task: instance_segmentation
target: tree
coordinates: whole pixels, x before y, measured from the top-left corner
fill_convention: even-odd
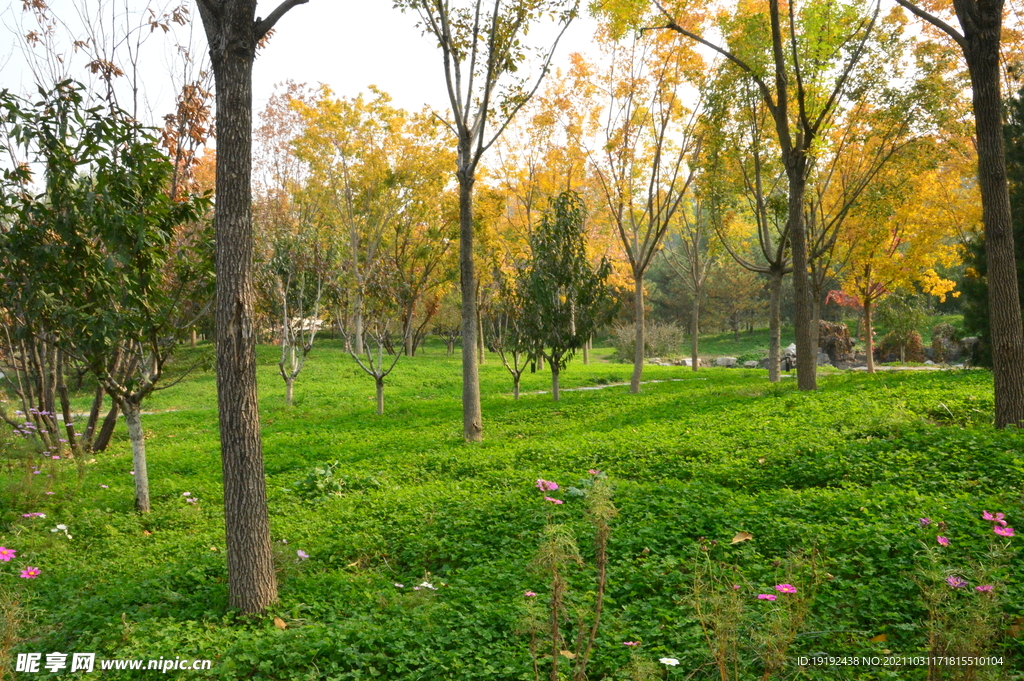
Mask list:
[[[816,390],[816,348],[812,347],[814,335],[811,316],[808,243],[804,215],[805,194],[809,175],[813,165],[813,146],[832,122],[835,109],[847,91],[875,25],[880,6],[866,17],[857,3],[844,4],[830,0],[803,5],[799,13],[791,2],[784,13],[779,0],[769,0],[767,14],[740,8],[725,24],[726,39],[736,47],[728,50],[705,39],[697,32],[681,25],[682,15],[674,15],[658,0],[653,1],[667,23],[657,27],[684,35],[721,55],[753,81],[771,115],[788,184],[787,229],[791,246],[794,283],[798,386],[802,390]],[[771,34],[771,54],[770,59],[754,35]]]
[[[255,330],[253,320],[253,241],[251,208],[252,94],[252,68],[258,46],[288,10],[308,0],[284,0],[265,19],[256,17],[256,0],[197,0],[209,47],[216,88],[217,147],[215,224],[216,228],[216,310],[218,406],[224,486],[225,521],[230,605],[245,612],[260,612],[278,597],[271,549],[256,387]]]
[[[520,281],[526,336],[532,340],[537,353],[543,353],[549,364],[552,375],[552,394],[555,401],[559,400],[559,376],[575,351],[583,347],[602,320],[602,313],[609,311],[609,297],[605,282],[610,270],[610,264],[604,259],[596,269],[591,266],[587,256],[584,235],[586,210],[578,194],[568,191],[560,194],[552,201],[550,209],[544,214],[534,235],[533,258],[525,275]]]
[[[528,304],[518,278],[502,277],[499,281],[499,292],[496,303],[489,318],[489,343],[499,355],[503,365],[511,374],[513,381],[513,398],[519,400],[521,376],[534,359],[537,350],[536,343],[530,335],[528,328]]]
[[[473,0],[453,6],[451,0],[395,0],[395,7],[417,11],[423,29],[436,39],[441,50],[452,119],[447,125],[457,140],[456,176],[459,184],[459,207],[460,281],[462,296],[463,419],[464,439],[473,442],[482,439],[482,430],[477,349],[478,336],[477,281],[474,254],[473,192],[480,160],[541,84],[558,41],[578,11],[579,0],[522,0],[505,4],[500,0]],[[522,39],[531,26],[543,17],[554,18],[561,27],[551,48],[543,57],[541,69],[532,86],[517,73],[526,60],[527,48]]]
[[[938,15],[929,12],[909,0],[896,0],[899,4],[952,39],[962,51],[970,75],[978,162],[978,177],[983,214],[995,402],[995,426],[1000,428],[1010,425],[1024,426],[1024,324],[1022,320],[1003,132],[1003,106],[1001,88],[1001,41],[1003,37],[1004,0],[953,0],[953,11],[960,25],[959,31]]]
[[[22,306],[52,330],[52,344],[64,354],[81,359],[125,414],[133,451],[137,510],[148,513],[150,506],[141,405],[165,374],[165,365],[195,320],[185,300],[208,298],[210,259],[196,261],[175,244],[175,232],[185,223],[199,220],[208,203],[188,195],[170,196],[174,166],[158,149],[156,140],[121,110],[84,109],[82,86],[64,81],[48,92],[41,89],[41,100],[31,105],[3,93],[1,123],[27,152],[27,163],[6,172],[2,211],[11,223],[3,236],[4,284],[20,288]],[[30,163],[43,168],[44,192],[38,196],[32,193]],[[41,269],[48,277],[33,276]]]
[[[678,45],[678,41],[665,34],[654,34],[628,43],[611,45],[610,66],[603,89],[609,96],[601,139],[601,151],[592,153],[591,160],[603,198],[612,217],[631,270],[634,288],[635,352],[630,391],[639,393],[644,362],[644,325],[645,321],[644,278],[670,227],[694,176],[693,158],[700,143],[696,133],[697,113],[683,105],[683,92],[704,66],[700,57]]]

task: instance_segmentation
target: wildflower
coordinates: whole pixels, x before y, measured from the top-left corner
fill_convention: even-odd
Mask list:
[[[968,585],[967,584],[966,580],[954,575],[952,575],[948,577],[947,576],[946,581],[949,586],[953,588],[961,588]]]
[[[937,543],[941,545],[942,546],[947,546],[949,545],[949,541],[947,537],[943,536],[937,536],[936,539]]]
[[[664,657],[659,659],[660,663],[670,666],[676,666],[679,664],[679,660],[674,658]]]
[[[428,581],[424,581],[418,586],[420,587],[433,590],[437,590],[435,589],[437,588]]]
[[[986,585],[980,585],[974,588],[977,592],[991,592],[994,587],[990,583]]]
[[[52,458],[54,460],[59,460],[61,457],[58,455],[52,455],[51,459]]]
[[[104,484],[100,484],[99,487],[104,489],[108,489],[109,487],[109,486]]]
[[[39,470],[34,470],[33,473],[35,475],[37,475],[41,473],[41,471]]]
[[[559,487],[558,484],[554,482],[541,479],[538,479],[535,484],[536,487],[542,491],[554,491],[560,488]]]
[[[133,470],[131,471],[129,471],[130,476],[131,475],[135,475],[135,471]]]
[[[404,585],[400,583],[394,583],[394,586],[398,588],[404,588]]]
[[[22,514],[22,517],[30,518],[35,517],[45,518],[46,517],[44,513],[32,512],[34,513],[30,513]]]
[[[733,590],[739,590],[741,589],[741,585],[740,585],[737,584],[732,586]]]
[[[1008,524],[1006,522],[1004,519],[1006,514],[999,512],[992,514],[987,511],[983,511],[982,516],[985,520],[992,522],[997,523],[1004,527]]]
[[[53,495],[56,493],[52,491],[46,491],[45,494],[48,495]]]
[[[780,584],[775,587],[778,592],[783,593],[796,593],[797,591],[796,587],[792,585],[788,584]]]
[[[775,601],[777,597],[773,594],[758,594],[756,598],[760,600]]]
[[[187,497],[191,496],[191,493],[186,491],[185,493],[184,491],[182,495],[183,497]]]
[[[308,559],[309,557],[307,553],[305,551],[301,550],[297,550],[297,555],[299,559],[304,560]]]
[[[1000,536],[1007,537],[1012,537],[1015,535],[1014,528],[1010,527],[1003,527],[996,524],[993,528],[994,533]]]
[[[641,643],[637,641],[626,641],[622,643],[624,644],[623,645],[631,647],[637,647],[641,645]]]
[[[563,504],[563,501],[561,500],[545,496],[544,499],[547,501],[557,505]]]
[[[0,546],[0,560],[5,562],[9,561],[16,556],[16,551],[2,546]]]
[[[597,476],[600,475],[601,471],[597,469],[590,469],[589,468],[588,473],[593,476]]]
[[[40,569],[36,567],[29,567],[21,571],[20,577],[22,578],[33,579],[39,576],[41,573]]]
[[[189,498],[185,500],[189,503],[196,504],[198,500],[195,498]]]
[[[528,590],[524,592],[524,596],[527,597],[536,597],[537,593]]]
[[[919,518],[919,526],[923,528],[929,526],[932,522],[930,518],[926,517],[921,517],[923,518]]]

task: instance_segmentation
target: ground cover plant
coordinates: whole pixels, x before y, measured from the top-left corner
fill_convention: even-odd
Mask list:
[[[264,617],[241,617],[228,610],[214,376],[201,372],[150,398],[147,437],[153,512],[134,512],[130,445],[122,423],[109,450],[81,462],[38,457],[21,437],[4,436],[0,544],[14,555],[0,563],[0,664],[12,665],[18,653],[95,652],[99,658],[211,659],[212,669],[189,676],[222,679],[524,679],[551,678],[551,637],[531,655],[530,621],[542,631],[551,624],[552,572],[537,568],[545,528],[557,524],[579,551],[561,562],[560,656],[587,645],[586,678],[722,679],[722,668],[752,678],[862,679],[1021,678],[1024,592],[1012,528],[1024,518],[1024,436],[1016,429],[993,430],[991,375],[981,370],[824,375],[814,393],[798,392],[791,377],[771,386],[763,370],[647,366],[641,394],[628,394],[631,365],[608,362],[611,348],[596,348],[589,366],[574,360],[563,373],[561,402],[551,402],[548,373],[523,374],[521,398],[513,401],[509,376],[493,353],[480,365],[486,439],[468,446],[461,437],[459,361],[435,341],[389,376],[389,410],[377,417],[375,392],[336,340],[315,347],[289,408],[276,372],[277,348],[259,348],[260,405],[280,599]],[[1004,665],[965,673],[924,665],[798,666],[798,658],[816,655],[902,658],[929,654],[1001,656]],[[601,566],[586,494],[598,475],[612,490],[600,627],[588,645]],[[146,672],[103,671],[108,679],[139,678]],[[182,365],[210,348],[182,352]],[[564,655],[562,674],[578,668]],[[89,403],[86,384],[75,409]]]

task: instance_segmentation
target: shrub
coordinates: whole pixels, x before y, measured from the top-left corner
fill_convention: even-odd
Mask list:
[[[645,358],[670,356],[678,353],[685,339],[685,333],[682,328],[674,324],[666,324],[654,322],[648,322],[645,326]],[[614,326],[611,340],[616,352],[616,357],[619,361],[628,362],[633,360],[635,352],[635,327],[631,324],[623,324]]]
[[[932,347],[934,354],[934,362],[940,362],[945,361],[951,350],[957,347],[959,340],[959,334],[957,330],[953,325],[943,322],[935,326],[932,331]]]
[[[880,361],[923,362],[925,358],[921,335],[915,331],[904,334],[900,332],[894,331],[887,334],[875,347],[875,358]]]

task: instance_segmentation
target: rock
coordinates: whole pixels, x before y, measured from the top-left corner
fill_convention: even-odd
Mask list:
[[[758,368],[758,362],[754,360],[751,360],[744,362],[744,367],[748,369],[753,369]]]
[[[825,351],[829,362],[833,363],[849,361],[853,359],[853,342],[850,337],[848,327],[842,323],[833,323],[825,321],[819,321],[819,352]],[[819,359],[819,364],[823,363]]]
[[[733,357],[719,357],[715,359],[715,366],[720,367],[736,367],[738,362],[737,358]]]
[[[932,347],[925,347],[924,350],[924,355],[926,359],[926,363],[933,363],[932,360],[934,360],[935,352]]]
[[[783,350],[783,357],[796,357],[796,344],[792,343]]]
[[[828,354],[819,348],[817,355],[817,365],[820,366],[824,365],[831,364],[831,359]]]
[[[929,359],[927,359],[926,361],[925,359],[924,365],[935,365],[935,362],[934,362]]]

